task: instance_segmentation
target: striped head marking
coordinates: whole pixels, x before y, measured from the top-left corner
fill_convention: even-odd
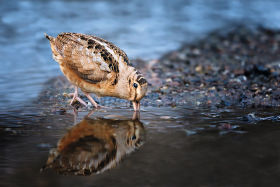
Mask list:
[[[130,100],[139,102],[142,98],[146,95],[147,89],[148,84],[146,80],[140,72],[136,71],[135,70],[135,74],[130,78],[129,79],[130,94],[131,96]]]

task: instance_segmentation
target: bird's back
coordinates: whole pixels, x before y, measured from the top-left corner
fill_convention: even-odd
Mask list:
[[[112,78],[113,84],[116,84],[120,68],[124,66],[129,65],[129,61],[126,54],[123,51],[113,44],[103,39],[94,36],[82,34],[72,33],[60,33],[56,38],[46,35],[50,42],[53,54],[53,58],[62,66],[66,68],[67,71],[71,71],[84,81],[91,83],[97,83],[102,81],[107,80]],[[67,76],[65,72],[63,73]]]

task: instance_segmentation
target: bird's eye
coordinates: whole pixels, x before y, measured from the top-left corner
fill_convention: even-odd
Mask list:
[[[136,88],[139,86],[135,83],[133,83],[133,87]]]

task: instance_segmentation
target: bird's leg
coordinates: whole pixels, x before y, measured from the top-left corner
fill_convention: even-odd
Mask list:
[[[89,93],[84,92],[85,95],[95,107],[96,108],[100,107],[94,100],[90,95]]]
[[[82,104],[85,106],[87,106],[87,104],[79,97],[78,96],[78,88],[79,87],[75,86],[75,92],[71,94],[69,94],[70,96],[73,95],[73,97],[70,104],[71,106],[75,100],[77,100]]]

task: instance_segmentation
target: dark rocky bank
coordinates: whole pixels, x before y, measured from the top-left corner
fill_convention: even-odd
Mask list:
[[[226,33],[218,32],[213,32],[203,39],[194,43],[184,45],[179,49],[168,53],[156,60],[144,61],[140,59],[132,60],[132,62],[145,76],[150,84],[148,94],[140,103],[144,106],[170,106],[175,107],[181,105],[185,105],[189,107],[228,107],[232,106],[245,107],[276,107],[280,106],[280,89],[279,85],[280,75],[280,31],[271,30],[262,28],[255,29],[251,29],[243,27],[238,27]],[[73,92],[73,88],[63,76],[52,78],[47,82],[43,90],[39,96],[39,103],[51,104],[56,107],[69,108],[69,102],[70,98],[66,97],[67,93]],[[127,107],[131,105],[128,101],[115,98],[104,97],[96,100],[102,105],[117,107],[115,106]]]

